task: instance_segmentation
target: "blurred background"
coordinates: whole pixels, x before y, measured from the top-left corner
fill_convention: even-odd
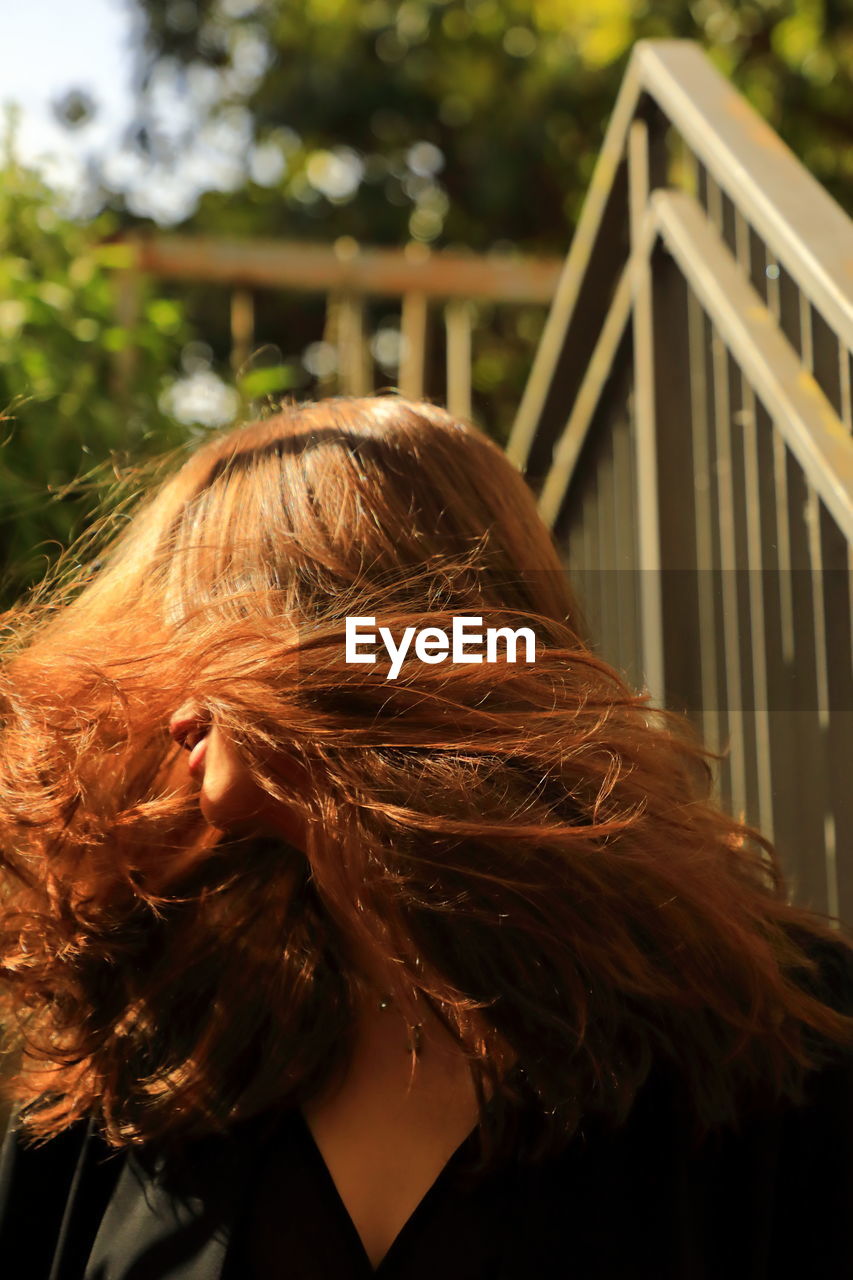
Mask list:
[[[2,600],[7,603],[40,575],[61,544],[83,529],[96,500],[127,459],[161,452],[244,416],[268,411],[281,399],[395,386],[451,402],[505,443],[631,49],[643,36],[696,39],[843,207],[853,211],[853,8],[845,0],[402,0],[36,0],[0,10],[4,115],[0,191],[0,514]],[[356,268],[382,282],[386,293],[353,294]]]

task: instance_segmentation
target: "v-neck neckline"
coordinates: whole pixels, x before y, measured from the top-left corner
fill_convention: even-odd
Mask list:
[[[301,1109],[296,1108],[296,1117],[305,1145],[323,1183],[327,1187],[330,1201],[345,1233],[350,1239],[354,1256],[358,1256],[360,1269],[366,1277],[384,1277],[412,1233],[443,1189],[451,1173],[475,1141],[480,1127],[477,1122],[454,1150],[398,1231],[376,1267],[372,1263],[360,1234],[340,1192],[306,1118]]]

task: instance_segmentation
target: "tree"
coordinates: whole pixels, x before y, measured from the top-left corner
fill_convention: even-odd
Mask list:
[[[563,252],[567,246],[632,45],[642,37],[686,37],[700,41],[722,69],[844,206],[853,208],[853,26],[848,0],[691,0],[402,0],[140,0],[146,30],[140,43],[137,148],[155,169],[176,168],[197,145],[226,147],[229,137],[242,168],[243,184],[203,194],[189,222],[195,229],[332,239],[344,233],[372,243],[459,243],[479,251],[508,240],[528,250]],[[189,93],[197,108],[183,132],[169,127],[162,106],[163,91]]]

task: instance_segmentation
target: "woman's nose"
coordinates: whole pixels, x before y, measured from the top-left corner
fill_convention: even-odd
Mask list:
[[[169,722],[169,732],[175,741],[182,745],[191,733],[197,734],[210,725],[210,715],[202,705],[188,700],[174,712]]]

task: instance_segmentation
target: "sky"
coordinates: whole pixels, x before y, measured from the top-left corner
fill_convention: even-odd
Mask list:
[[[132,118],[133,42],[141,37],[134,0],[0,0],[0,49],[2,53],[0,104],[15,103],[20,110],[16,149],[21,160],[38,165],[59,194],[63,210],[82,218],[97,211],[86,198],[85,159],[91,153],[105,158],[105,177],[112,188],[124,192],[129,210],[168,226],[191,214],[200,192],[206,189],[233,190],[244,181],[247,164],[274,181],[281,170],[272,168],[262,149],[252,149],[248,113],[236,111],[214,123],[205,121],[206,109],[224,89],[248,90],[265,68],[265,51],[245,39],[228,83],[208,68],[196,68],[189,81],[178,82],[164,74],[156,82],[152,100],[159,128],[167,136],[191,127],[193,142],[176,171],[152,170],[123,140]],[[56,121],[51,105],[75,88],[86,91],[97,107],[92,121],[71,131]],[[259,0],[222,0],[227,11],[252,9]]]
[[[38,163],[52,181],[71,190],[79,182],[82,159],[87,151],[120,146],[121,136],[131,117],[132,40],[134,31],[134,13],[131,0],[7,0],[0,4],[0,48],[3,52],[0,103],[14,102],[21,108],[17,141],[18,154],[24,160]],[[93,121],[78,131],[65,130],[53,117],[50,103],[74,88],[86,89],[99,107]]]
[[[85,194],[86,155],[105,156],[108,184],[124,192],[130,210],[168,225],[191,213],[199,193],[209,187],[228,189],[243,180],[246,160],[246,121],[206,128],[203,122],[204,106],[214,98],[220,85],[202,77],[180,86],[164,81],[157,96],[157,115],[166,132],[193,124],[194,142],[176,173],[157,172],[153,177],[123,139],[132,120],[133,40],[139,37],[133,0],[0,0],[0,49],[2,53],[0,109],[12,102],[20,111],[15,145],[19,159],[40,169],[53,187],[62,212],[84,218],[97,211]],[[231,421],[236,411],[236,394],[209,368],[190,369],[169,388],[166,410],[182,421],[214,426]],[[82,128],[69,131],[56,120],[51,104],[73,90],[85,90],[97,106],[93,119]],[[262,51],[254,50],[254,57],[245,57],[239,88],[248,88],[264,66]],[[222,0],[226,8],[242,10],[257,0]],[[263,178],[263,150],[257,149],[256,163]],[[277,175],[266,160],[270,181]]]

